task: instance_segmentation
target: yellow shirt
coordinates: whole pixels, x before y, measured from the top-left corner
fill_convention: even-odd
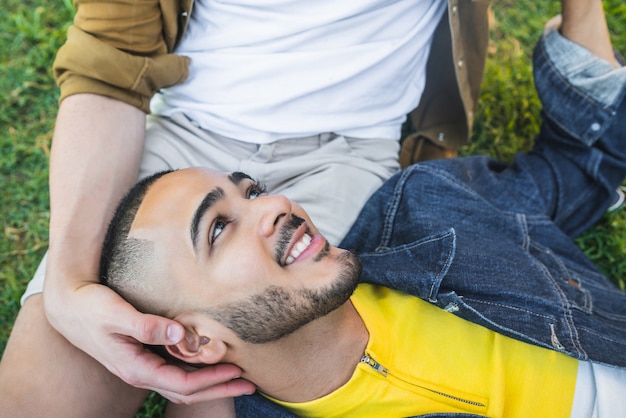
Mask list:
[[[319,399],[302,403],[277,402],[297,415],[315,417],[401,417],[438,412],[469,413],[494,417],[569,417],[574,395],[578,361],[563,354],[514,340],[457,317],[418,298],[383,287],[364,284],[359,286],[351,300],[370,333],[366,354],[347,383],[335,391]]]

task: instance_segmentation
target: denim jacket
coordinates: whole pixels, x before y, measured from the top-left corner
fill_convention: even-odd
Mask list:
[[[399,173],[379,189],[365,206],[342,245],[359,253],[363,266],[363,281],[393,288],[418,297],[465,319],[521,341],[561,352],[579,359],[626,367],[626,294],[609,281],[575,245],[573,238],[591,226],[605,213],[614,192],[626,175],[626,68],[610,72],[610,66],[554,32],[550,32],[537,45],[534,55],[535,83],[544,107],[542,127],[531,152],[517,155],[512,166],[482,156],[415,164]],[[236,399],[237,416],[293,416],[260,396],[254,395]],[[469,416],[433,414],[428,416]]]

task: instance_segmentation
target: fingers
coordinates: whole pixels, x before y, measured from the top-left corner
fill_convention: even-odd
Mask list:
[[[170,391],[162,389],[152,388],[173,403],[189,405],[218,399],[229,398],[251,394],[256,391],[256,387],[250,382],[244,379],[239,378],[235,378],[206,386],[202,389],[187,393],[182,393],[178,391]],[[208,366],[202,369],[190,373],[189,378],[192,380],[198,379],[204,383],[211,382],[222,381],[221,377],[225,375],[231,375],[234,370],[240,371],[236,366],[225,364],[218,364],[220,365]]]
[[[130,362],[124,362],[134,366],[125,370],[118,370],[118,375],[127,383],[133,386],[158,392],[164,397],[175,403],[189,404],[227,397],[234,397],[254,393],[256,389],[252,383],[240,378],[242,369],[230,364],[220,364],[208,366],[192,371],[186,371],[176,365],[169,364],[161,357],[142,347],[141,352]]]
[[[82,286],[79,291],[70,293],[66,298],[65,316],[59,322],[62,326],[68,340],[86,352],[122,380],[134,387],[156,391],[173,402],[187,404],[211,400],[222,397],[232,397],[255,392],[255,386],[240,378],[242,371],[234,365],[220,364],[193,371],[186,371],[176,365],[170,364],[162,357],[148,350],[144,345],[168,345],[178,343],[185,335],[184,327],[175,321],[154,315],[143,314],[137,311],[112,290],[100,285]],[[73,314],[69,316],[70,306]]]
[[[120,300],[115,309],[111,310],[107,327],[111,333],[129,336],[144,344],[151,345],[169,345],[179,343],[185,336],[185,330],[183,326],[177,322],[167,318],[154,315],[140,313],[124,301]]]
[[[187,371],[176,365],[170,364],[163,358],[147,349],[142,345],[168,345],[178,343],[185,335],[184,327],[174,321],[153,315],[143,314],[135,311],[124,314],[125,320],[121,320],[117,309],[116,320],[117,325],[129,324],[128,329],[117,329],[118,340],[121,347],[115,351],[115,366],[111,371],[132,386],[157,392],[172,402],[190,404],[225,397],[232,397],[252,393],[257,389],[253,384],[240,378],[242,369],[230,364],[219,364],[192,371]]]
[[[152,315],[142,315],[138,324],[137,325],[137,332],[136,339],[145,344],[154,345],[169,345],[178,343],[185,337],[185,330],[183,326],[177,322],[166,318]]]

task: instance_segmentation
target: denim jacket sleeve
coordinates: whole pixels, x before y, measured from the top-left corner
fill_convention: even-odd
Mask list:
[[[536,89],[542,101],[542,125],[531,152],[517,154],[511,166],[481,157],[474,157],[459,161],[443,161],[435,164],[503,210],[548,216],[563,231],[574,238],[597,222],[611,204],[616,189],[624,179],[626,163],[626,102],[626,67],[615,69],[580,46],[564,38],[554,29],[543,35],[534,50],[533,61]]]
[[[598,58],[589,51],[560,35],[557,30],[551,29],[546,32],[536,47],[533,56],[533,66],[536,89],[541,100],[543,124],[532,151],[518,156],[514,167],[532,175],[546,205],[545,211],[559,227],[570,236],[575,237],[596,223],[605,212],[614,197],[615,191],[624,178],[626,162],[626,106],[624,99],[626,92],[626,66],[614,70],[609,63]],[[618,61],[623,61],[617,52]]]

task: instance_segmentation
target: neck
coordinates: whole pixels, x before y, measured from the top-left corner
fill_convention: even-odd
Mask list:
[[[289,402],[303,402],[319,398],[335,390],[347,382],[352,375],[364,352],[369,336],[365,325],[350,300],[339,308],[327,315],[303,327],[296,332],[274,343],[257,345],[247,344],[239,350],[234,350],[232,362],[243,369],[242,377],[254,383],[263,392],[274,398]]]

